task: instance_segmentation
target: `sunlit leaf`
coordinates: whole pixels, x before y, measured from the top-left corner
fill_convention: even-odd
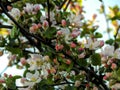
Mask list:
[[[4,36],[9,34],[9,31],[8,30],[4,28],[0,28],[0,35]]]
[[[78,3],[81,7],[82,5],[82,0],[77,0]]]

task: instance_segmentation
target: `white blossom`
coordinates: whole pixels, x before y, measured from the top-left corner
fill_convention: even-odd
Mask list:
[[[70,23],[75,25],[77,27],[81,27],[82,25],[81,21],[82,17],[81,15],[76,15],[71,13],[69,17],[68,18]]]
[[[114,46],[107,45],[109,46],[106,46],[102,52],[103,55],[108,56],[113,56],[114,52]]]
[[[32,71],[35,70],[40,69],[40,68],[42,65],[44,61],[43,56],[42,56],[38,54],[31,54],[31,59],[30,57],[27,61],[30,66],[28,69]]]
[[[91,50],[97,49],[100,45],[100,42],[102,41],[95,41],[90,38],[88,39],[87,40],[86,44],[84,44],[85,47],[90,49]]]
[[[32,13],[34,8],[34,5],[29,3],[26,3],[26,7],[23,8],[25,12],[30,13]]]
[[[33,74],[29,72],[26,74],[26,79],[29,81],[25,81],[24,84],[30,86],[34,86],[35,84],[40,82],[41,81],[40,74],[38,71],[34,71],[36,72]]]
[[[111,46],[109,45],[105,47],[103,51],[102,49],[102,53],[101,51],[102,55],[106,56],[110,56],[115,58],[120,59],[120,49],[119,48],[115,50],[114,46]]]
[[[120,49],[116,49],[114,53],[114,57],[118,59],[120,59]]]
[[[16,19],[20,19],[19,18],[21,15],[21,13],[19,9],[17,8],[12,8],[12,9],[9,13],[10,15]]]
[[[67,28],[61,28],[60,33],[61,31],[63,36],[64,34],[64,38],[66,43],[69,43],[70,38],[71,39],[70,35],[71,33],[69,29]]]

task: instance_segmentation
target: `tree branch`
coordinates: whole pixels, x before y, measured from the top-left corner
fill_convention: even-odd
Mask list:
[[[65,11],[66,11],[71,1],[72,0],[69,0],[64,10]]]
[[[35,39],[32,34],[28,33],[27,30],[26,30],[19,24],[17,22],[7,11],[4,6],[2,2],[0,2],[0,6],[3,10],[6,15],[18,26],[19,29],[20,27],[20,31],[23,35],[24,36],[28,39],[31,44],[32,45],[36,46],[39,51],[41,51],[40,45],[38,45],[38,43],[33,39]]]
[[[0,25],[0,28],[5,28],[12,29],[13,27],[14,26],[4,25]]]
[[[68,0],[64,0],[60,7],[58,8],[61,9],[62,8],[67,1]]]
[[[119,25],[116,31],[116,34],[114,36],[115,40],[116,40],[120,27],[120,25]]]
[[[50,18],[50,4],[49,0],[47,0],[47,2],[48,8],[47,6],[48,10],[48,19],[49,27],[51,25]]]

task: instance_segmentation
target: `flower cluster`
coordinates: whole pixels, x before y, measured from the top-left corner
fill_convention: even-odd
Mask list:
[[[93,23],[96,19],[97,15],[93,13],[92,20],[85,20],[83,7],[79,6],[78,4],[73,1],[69,2],[63,2],[63,6],[57,7],[58,4],[62,5],[61,2],[53,0],[54,1],[44,0],[40,0],[42,1],[36,0],[33,2],[28,0],[23,3],[21,0],[19,5],[13,4],[14,7],[9,6],[7,7],[8,11],[7,16],[12,20],[8,24],[14,25],[9,34],[4,40],[4,43],[2,43],[2,47],[4,46],[6,51],[11,52],[9,56],[8,55],[9,62],[8,66],[17,65],[17,68],[25,70],[23,76],[15,76],[4,74],[4,77],[0,77],[0,83],[1,87],[5,87],[5,89],[11,89],[15,90],[18,88],[21,90],[26,90],[52,89],[50,90],[59,89],[68,90],[72,88],[76,90],[86,90],[88,89],[93,90],[97,90],[103,88],[107,90],[107,87],[105,81],[109,81],[109,87],[114,90],[120,89],[116,86],[119,85],[120,79],[120,67],[119,69],[120,63],[120,57],[119,38],[116,33],[114,41],[113,38],[107,41],[99,39],[102,38],[102,34],[97,30],[98,26]],[[21,83],[23,84],[23,88],[16,86],[15,83],[17,79],[21,79]],[[11,16],[16,20],[11,19],[9,16]],[[66,3],[70,4],[69,8]],[[117,25],[117,30],[119,29]],[[65,9],[68,7],[68,10]],[[116,26],[115,24],[114,22],[114,26]],[[12,83],[12,85],[9,84]]]

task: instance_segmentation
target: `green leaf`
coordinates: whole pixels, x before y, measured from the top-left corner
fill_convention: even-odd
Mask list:
[[[96,32],[94,36],[94,38],[102,38],[102,34],[98,32]]]
[[[77,61],[80,66],[86,66],[87,65],[87,61],[84,59],[81,59],[77,60]]]
[[[19,75],[17,75],[13,77],[15,80],[21,78],[21,76]]]
[[[22,52],[20,48],[17,48],[9,47],[7,45],[6,50],[7,50],[11,52],[13,53],[11,54],[21,54]]]
[[[74,65],[73,61],[70,65],[68,65],[67,71],[70,72],[73,67],[73,63]]]
[[[101,65],[101,58],[100,54],[96,53],[92,55],[91,56],[90,58],[92,65],[97,66],[97,65]]]
[[[51,39],[55,37],[57,31],[55,27],[51,27],[47,29],[43,34],[45,38]]]
[[[111,45],[115,42],[114,41],[113,39],[110,39],[108,40],[104,43]]]
[[[16,86],[15,81],[13,78],[7,78],[6,80],[6,84],[9,89],[16,90]]]
[[[0,90],[6,90],[2,84],[0,84]]]
[[[65,89],[66,90],[78,90],[74,88],[76,87],[68,85]]]
[[[11,31],[10,36],[12,38],[16,38],[18,36],[19,32],[19,30],[15,27],[17,26],[14,26]]]
[[[77,0],[78,3],[81,7],[82,5],[82,0]]]

